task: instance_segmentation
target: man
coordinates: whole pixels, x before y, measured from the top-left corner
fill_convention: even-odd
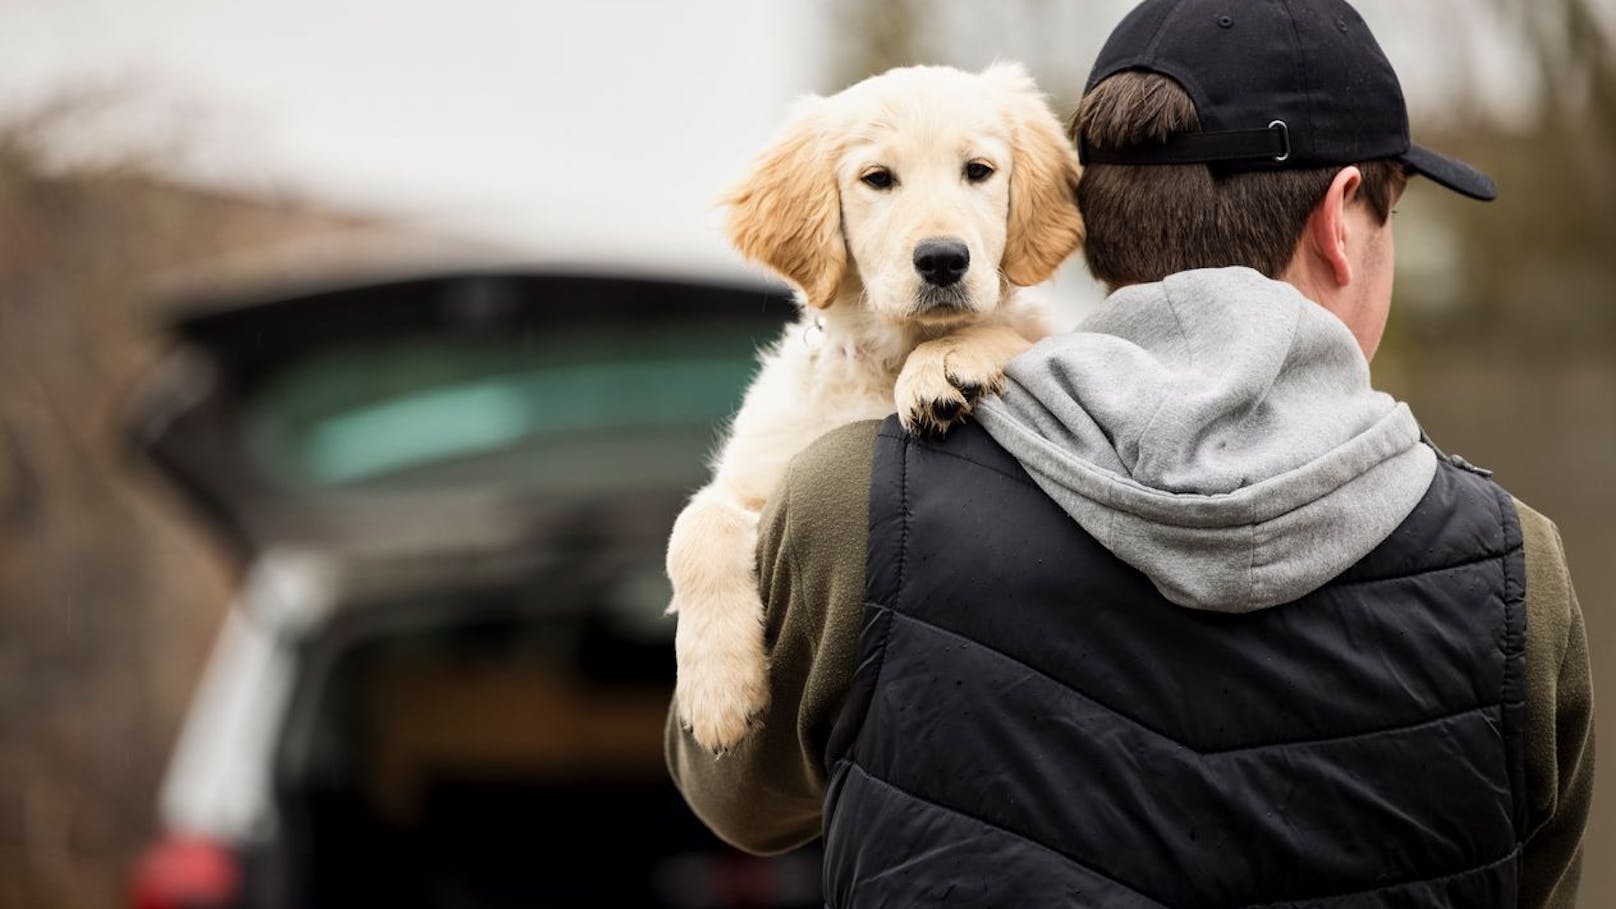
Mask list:
[[[893,424],[844,427],[800,456],[766,512],[758,560],[771,653],[771,708],[738,751],[710,757],[669,719],[669,768],[692,807],[720,836],[752,852],[783,851],[824,835],[828,906],[1572,906],[1592,783],[1592,710],[1584,629],[1555,526],[1498,488],[1485,472],[1430,446],[1407,407],[1370,388],[1368,367],[1388,318],[1393,262],[1391,208],[1412,175],[1485,200],[1496,191],[1476,170],[1411,144],[1398,80],[1362,20],[1342,0],[1147,0],[1120,25],[1101,54],[1072,130],[1089,166],[1078,196],[1088,224],[1088,265],[1115,293],[1078,332],[1050,339],[1010,366],[1006,392],[978,407],[979,422],[935,443],[905,438]]]

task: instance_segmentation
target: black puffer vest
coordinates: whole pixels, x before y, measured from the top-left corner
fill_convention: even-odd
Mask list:
[[[1168,603],[1144,576],[1113,557],[1035,486],[1015,461],[975,426],[935,443],[908,440],[890,420],[878,440],[871,501],[866,617],[856,678],[829,745],[825,835],[826,900],[835,909],[944,905],[967,907],[1513,907],[1524,796],[1521,723],[1525,606],[1522,538],[1511,499],[1492,482],[1443,460],[1425,500],[1390,538],[1336,580],[1292,604],[1241,615],[1188,610]]]

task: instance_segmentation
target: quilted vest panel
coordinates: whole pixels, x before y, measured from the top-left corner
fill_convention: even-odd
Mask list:
[[[839,908],[929,905],[1023,907],[1514,906],[1524,795],[1521,725],[1525,606],[1522,538],[1510,497],[1490,481],[1444,461],[1423,501],[1391,538],[1333,582],[1291,604],[1241,615],[1194,611],[1170,604],[1141,574],[1112,556],[1038,489],[1009,455],[970,425],[940,442],[911,440],[889,420],[878,440],[871,499],[866,615],[857,673],[827,750],[825,890],[828,905]]]

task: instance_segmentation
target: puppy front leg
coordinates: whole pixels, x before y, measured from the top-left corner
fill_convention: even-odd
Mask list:
[[[998,393],[1003,387],[1005,364],[1030,348],[1032,342],[1011,326],[1000,323],[985,323],[966,327],[941,338],[918,345],[907,359],[895,386],[895,403],[901,424],[911,434],[942,434],[963,421],[981,395]]]
[[[716,753],[732,748],[748,733],[751,720],[767,706],[767,667],[763,636],[764,607],[756,590],[754,563],[760,513],[716,482],[697,493],[675,522],[668,546],[667,568],[675,593],[669,611],[678,613],[675,641],[677,676],[675,696],[679,717],[700,745]]]

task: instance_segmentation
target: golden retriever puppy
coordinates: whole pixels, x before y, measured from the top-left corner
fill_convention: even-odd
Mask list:
[[[738,744],[767,699],[763,612],[753,570],[759,514],[793,456],[836,425],[898,413],[907,431],[943,431],[967,415],[976,396],[999,389],[1003,365],[1049,331],[1042,308],[1016,294],[1016,288],[1044,282],[1080,243],[1083,226],[1074,200],[1080,165],[1062,130],[1022,66],[1005,62],[975,75],[946,67],[908,67],[872,77],[828,98],[804,98],[748,177],[727,199],[729,239],[745,256],[774,270],[797,288],[804,315],[769,349],[715,460],[713,481],[696,494],[674,524],[666,562],[674,592],[670,612],[678,612],[676,709],[700,745],[719,752]]]

